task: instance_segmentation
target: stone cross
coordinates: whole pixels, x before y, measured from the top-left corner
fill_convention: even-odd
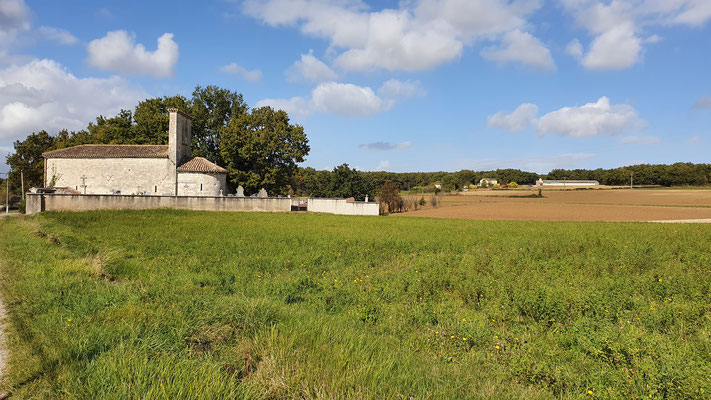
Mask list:
[[[263,198],[269,197],[268,196],[267,191],[263,188],[261,188],[258,194],[258,197]]]
[[[87,177],[84,175],[83,174],[80,178],[82,181],[82,183],[81,188],[82,186],[84,193],[82,194],[86,194],[86,188],[87,186],[85,180],[86,182]]]
[[[245,197],[244,193],[244,189],[241,185],[239,186],[238,187],[236,193],[236,197]]]

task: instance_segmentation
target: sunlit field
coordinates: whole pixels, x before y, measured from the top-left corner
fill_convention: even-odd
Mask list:
[[[689,224],[476,221],[401,217],[356,217],[310,214],[220,213],[157,210],[44,214],[0,219],[0,283],[9,318],[9,372],[0,386],[15,398],[147,399],[168,398],[334,398],[405,399],[509,398],[515,399],[582,398],[709,398],[711,392],[711,225]]]

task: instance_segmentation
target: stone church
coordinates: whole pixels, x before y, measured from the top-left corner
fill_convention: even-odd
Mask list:
[[[44,186],[65,187],[75,190],[82,194],[165,195],[192,196],[221,196],[227,193],[226,180],[227,170],[201,157],[191,158],[191,128],[192,120],[190,116],[176,109],[169,109],[169,145],[81,145],[42,153],[45,160]]]

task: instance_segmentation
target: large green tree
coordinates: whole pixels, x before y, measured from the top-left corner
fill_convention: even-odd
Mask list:
[[[184,96],[178,96],[158,98],[151,98],[140,102],[136,107],[133,114],[134,123],[133,127],[132,142],[138,144],[168,144],[168,135],[169,123],[168,108],[176,108],[190,114],[191,104]]]
[[[310,149],[306,135],[302,126],[290,123],[287,113],[281,110],[276,111],[270,107],[260,107],[233,117],[229,124],[221,130],[221,135],[218,143],[221,156],[229,173],[230,182],[235,186],[240,185],[244,187],[247,193],[253,193],[263,187],[271,194],[287,194],[292,178],[298,171],[297,163],[303,162]]]
[[[364,200],[365,196],[367,195],[373,198],[375,188],[368,185],[364,176],[355,169],[351,169],[347,164],[343,164],[334,168],[330,182],[329,197],[348,198],[353,197],[357,200]]]
[[[204,157],[218,164],[223,166],[223,158],[220,146],[222,132],[232,120],[248,113],[249,108],[240,93],[210,85],[205,87],[197,86],[193,92],[189,112],[192,117],[192,136],[193,140],[192,151],[193,155]]]
[[[107,118],[103,116],[96,117],[96,123],[90,123],[87,128],[94,143],[109,144],[136,144],[135,140],[132,113],[130,110],[121,110],[119,114],[113,117]]]
[[[24,176],[25,188],[36,187],[42,187],[44,179],[44,160],[41,153],[53,149],[55,142],[55,138],[43,130],[37,133],[32,133],[23,141],[18,140],[14,142],[14,153],[7,156],[6,163],[10,166],[11,170],[9,176],[10,184],[15,192],[21,187],[21,171]]]

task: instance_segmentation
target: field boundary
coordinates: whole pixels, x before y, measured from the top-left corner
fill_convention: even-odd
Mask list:
[[[650,221],[648,222],[657,223],[711,223],[711,219],[682,219],[680,220],[660,220]]]

